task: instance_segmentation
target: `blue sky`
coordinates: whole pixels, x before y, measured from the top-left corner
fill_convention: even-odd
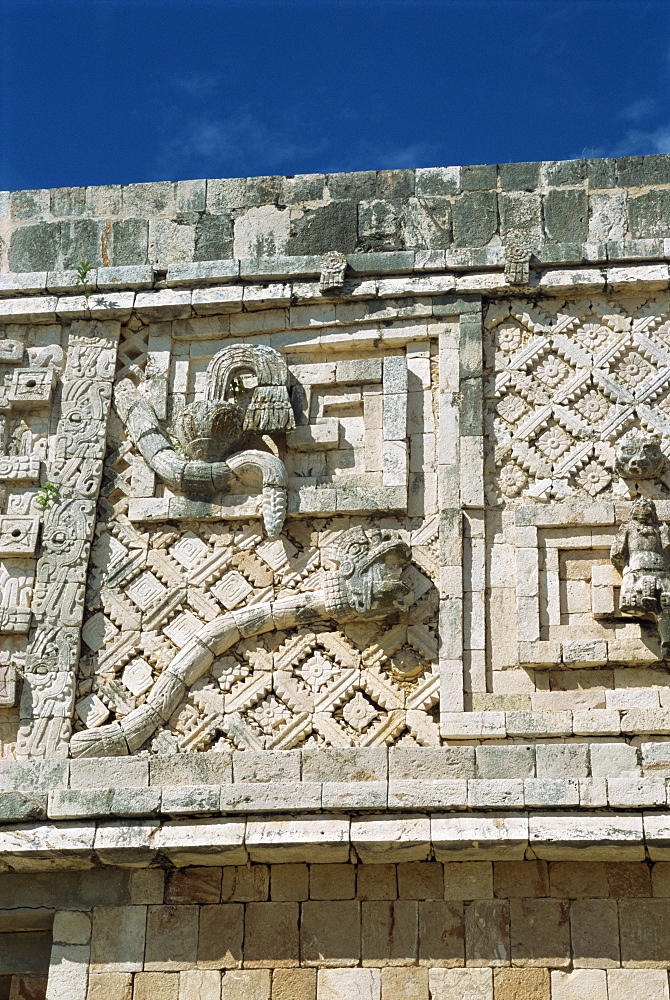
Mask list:
[[[670,152],[670,3],[666,0],[2,0],[0,7],[0,190],[215,177],[287,174]]]

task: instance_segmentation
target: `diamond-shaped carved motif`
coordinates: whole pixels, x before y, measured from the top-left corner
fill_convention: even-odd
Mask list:
[[[488,391],[490,459],[494,463],[498,497],[518,503],[525,495],[548,500],[576,493],[595,497],[620,488],[614,468],[614,448],[621,435],[636,426],[661,437],[661,448],[670,455],[670,300],[667,296],[647,301],[630,299],[630,315],[623,305],[598,296],[557,304],[551,315],[525,299],[494,303],[488,309],[486,323],[493,377]]]

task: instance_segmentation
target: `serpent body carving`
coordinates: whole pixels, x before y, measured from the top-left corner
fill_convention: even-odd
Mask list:
[[[325,574],[323,589],[233,611],[213,620],[191,638],[155,682],[144,703],[118,722],[74,734],[70,746],[73,757],[124,756],[137,750],[171,717],[192,684],[206,673],[214,660],[238,641],[276,629],[280,630],[329,618],[341,623],[357,618],[383,618],[402,607],[402,600],[410,592],[399,576],[409,559],[409,549],[397,530],[355,527],[341,534],[335,554],[339,569]]]
[[[284,359],[272,348],[265,346],[229,345],[213,357],[206,372],[206,399],[189,404],[180,416],[177,432],[184,454],[180,455],[161,428],[158,418],[146,395],[128,377],[117,384],[114,395],[115,407],[140,453],[151,469],[171,488],[190,495],[205,496],[228,491],[240,476],[250,472],[260,476],[262,488],[262,513],[268,538],[276,538],[281,531],[287,510],[287,474],[283,462],[271,453],[253,449],[234,452],[247,432],[261,433],[293,429],[295,422],[288,396],[288,370]],[[258,381],[246,411],[234,401],[226,398],[233,378],[249,370]]]

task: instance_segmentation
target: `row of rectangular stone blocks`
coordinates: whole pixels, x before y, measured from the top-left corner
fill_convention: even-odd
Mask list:
[[[176,904],[213,904],[221,902],[278,902],[316,900],[422,900],[439,899],[462,900],[496,898],[550,897],[571,899],[600,898],[670,897],[670,862],[661,862],[651,865],[644,862],[552,862],[527,860],[504,862],[455,862],[442,864],[436,861],[368,865],[288,863],[284,864],[186,868],[168,872],[163,887],[159,871],[149,873],[156,881],[153,896],[141,902]]]
[[[229,971],[223,974],[213,970],[175,973],[113,973],[91,974],[88,985],[87,1000],[247,1000],[407,1000],[639,1000],[669,1000],[667,973],[660,970],[582,970],[550,972],[544,969],[458,969],[388,968],[381,970],[345,969],[293,969]],[[45,1000],[48,980],[43,977],[16,976],[0,984],[9,1000]]]
[[[546,898],[478,899],[467,902],[452,900],[310,900],[302,902],[266,902],[98,907],[92,913],[91,965],[94,972],[126,971],[169,972],[192,970],[357,967],[417,966],[431,968],[519,967],[561,969],[670,968],[670,900],[645,898],[571,900]]]
[[[90,977],[87,1000],[196,1000],[284,1000],[641,1000],[669,1000],[667,973],[659,970],[579,970],[550,972],[544,969],[424,969],[420,968],[334,969],[318,970],[250,970],[224,972],[198,971],[177,973],[95,974]]]

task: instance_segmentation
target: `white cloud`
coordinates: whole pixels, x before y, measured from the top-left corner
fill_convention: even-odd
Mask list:
[[[670,154],[670,124],[659,125],[656,129],[647,131],[638,129],[629,129],[622,138],[607,155],[615,157],[633,155],[642,155],[658,153]]]
[[[619,117],[624,120],[637,124],[645,119],[654,115],[658,109],[658,103],[654,98],[645,97],[637,100],[628,105],[620,112]]]

